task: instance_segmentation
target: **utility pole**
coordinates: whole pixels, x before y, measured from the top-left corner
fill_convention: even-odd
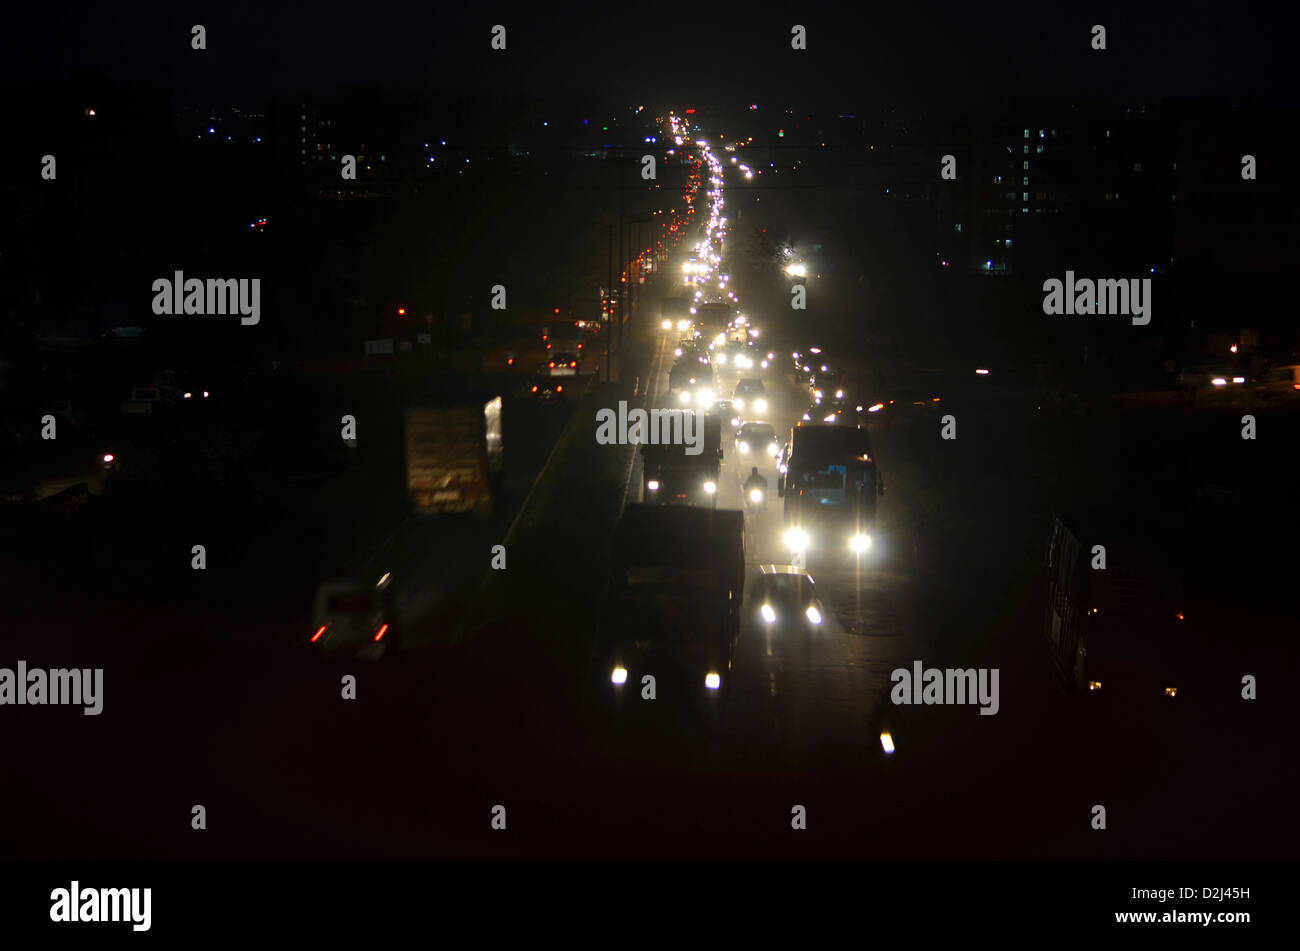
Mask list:
[[[625,192],[624,183],[623,162],[624,156],[620,153],[617,164],[618,174],[620,207],[619,212],[619,242],[620,254],[626,262],[626,257],[623,252],[624,246]],[[620,262],[619,323],[619,333],[618,350],[621,360],[623,356],[623,327],[626,292],[622,284],[623,262]]]
[[[602,308],[605,312],[606,346],[606,354],[605,365],[607,382],[612,381],[611,354],[611,338],[613,331],[613,240],[613,230],[612,225],[606,225],[607,235],[607,282],[604,301],[602,301]]]

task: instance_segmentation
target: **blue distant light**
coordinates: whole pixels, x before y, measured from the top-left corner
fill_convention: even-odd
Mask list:
[[[208,131],[211,135],[215,131],[213,127],[210,127]]]

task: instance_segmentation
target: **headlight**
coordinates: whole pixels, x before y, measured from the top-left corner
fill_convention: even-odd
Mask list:
[[[713,495],[716,491],[716,484],[710,480],[703,483],[703,488],[706,494]]]
[[[813,397],[816,401],[820,402],[823,397],[823,391],[819,389],[814,391]]]
[[[765,369],[769,367],[769,361],[765,359],[761,362],[761,367]]]
[[[725,353],[720,353],[716,355],[716,362],[721,365],[725,365],[727,361],[727,357]]]
[[[784,540],[787,548],[794,552],[801,552],[807,549],[809,541],[807,533],[799,529],[789,529],[784,536]]]
[[[776,616],[772,607],[768,604],[763,604],[760,610],[761,615],[766,622],[771,623],[775,622]]]
[[[742,454],[746,454],[750,452],[750,444],[746,441],[742,441],[738,443],[738,449]]]
[[[108,464],[113,462],[115,458],[113,454],[104,454],[102,458],[104,463]]]
[[[830,423],[834,423],[836,420],[836,414],[833,413],[828,415],[824,418],[823,422]]]
[[[678,321],[677,326],[678,330],[684,331],[690,328],[690,321],[684,319]]]
[[[1245,382],[1245,377],[1233,377],[1231,381],[1235,384],[1240,384]]]
[[[753,405],[754,410],[761,413],[767,411],[767,401],[764,399],[756,399]]]
[[[720,685],[720,676],[716,673],[710,673],[706,675],[705,682],[706,688],[713,690],[719,689]]]
[[[836,400],[842,400],[844,397],[844,390],[837,390],[835,396]]]
[[[661,326],[663,330],[672,330],[672,324],[671,320],[663,320]]]
[[[750,491],[749,496],[750,500],[756,504],[761,502],[763,498],[762,490],[755,488]]]
[[[870,536],[860,533],[853,536],[850,540],[850,547],[853,552],[857,553],[861,553],[870,548],[872,543]]]
[[[689,404],[691,400],[691,395],[689,391],[682,391],[679,395],[679,401],[683,404]]]
[[[738,410],[744,410],[744,402],[743,398],[734,398],[732,402],[733,407]]]
[[[822,616],[815,606],[810,605],[807,609],[805,613],[809,621],[814,625],[822,623]]]
[[[1211,380],[1213,385],[1220,386],[1226,385],[1226,379],[1222,377],[1216,377]]]
[[[696,402],[700,405],[706,407],[710,406],[714,400],[714,395],[712,391],[708,389],[701,389],[696,396]]]
[[[774,457],[780,456],[780,446],[774,442],[768,446],[768,453]]]
[[[611,674],[611,683],[616,684],[622,684],[626,682],[627,678],[627,670],[621,666],[614,668]]]
[[[647,489],[650,491],[657,491],[660,487],[660,483],[656,480],[650,480],[647,484]]]

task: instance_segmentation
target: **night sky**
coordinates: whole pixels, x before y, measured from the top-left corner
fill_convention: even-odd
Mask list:
[[[609,92],[660,101],[817,98],[824,106],[920,105],[961,114],[1016,94],[1170,96],[1288,104],[1295,88],[1293,52],[1298,19],[1294,9],[1277,4],[1072,4],[1065,11],[1042,3],[1013,0],[997,3],[939,4],[629,4],[598,6],[547,5],[350,3],[346,4],[131,4],[127,15],[119,5],[34,5],[8,12],[0,79],[6,86],[62,77],[73,67],[101,66],[114,78],[174,89],[179,101],[247,103],[250,107],[280,93],[330,93],[339,83],[362,82],[436,88],[488,87],[542,95]],[[809,27],[809,50],[798,55],[788,48],[791,23]],[[505,55],[488,50],[490,26],[506,24],[510,49]],[[189,27],[196,22],[208,27],[208,49],[200,54],[189,47]],[[1089,50],[1089,27],[1095,22],[1108,26],[1108,51]]]

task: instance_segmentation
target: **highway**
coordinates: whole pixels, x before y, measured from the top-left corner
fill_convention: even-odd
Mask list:
[[[362,464],[321,486],[298,514],[264,526],[227,555],[215,544],[212,572],[151,581],[148,566],[165,544],[145,545],[134,591],[106,589],[73,606],[27,594],[32,620],[13,637],[30,662],[54,665],[64,656],[105,658],[107,693],[104,734],[77,766],[88,775],[130,775],[130,783],[100,786],[92,813],[52,752],[73,739],[65,722],[16,739],[8,755],[31,765],[20,782],[31,801],[67,818],[57,843],[35,821],[14,834],[14,853],[134,856],[749,857],[1128,857],[1187,854],[1186,828],[1214,855],[1263,832],[1253,800],[1279,795],[1269,777],[1287,767],[1280,735],[1255,721],[1190,715],[1180,724],[1081,721],[1058,705],[1042,655],[1042,613],[1034,578],[1051,498],[1039,478],[1061,442],[1033,438],[1010,391],[936,393],[962,419],[963,437],[945,446],[932,415],[873,421],[869,427],[886,485],[871,551],[812,571],[828,616],[816,635],[766,626],[749,599],[724,703],[705,715],[630,698],[617,710],[584,685],[605,585],[609,537],[626,501],[633,447],[597,444],[596,411],[622,400],[669,408],[668,376],[676,334],[659,329],[659,300],[677,293],[684,246],[641,294],[611,383],[595,363],[566,402],[544,407],[518,395],[518,372],[486,377],[507,391],[505,493],[491,520],[402,521],[399,501],[378,493],[383,465]],[[343,563],[398,576],[408,640],[380,663],[323,662],[306,650],[312,585]],[[753,200],[726,241],[732,286],[775,359],[763,376],[770,406],[764,415],[782,439],[808,404],[806,385],[792,374],[790,354],[814,344],[782,278],[754,247],[754,227],[767,213]],[[974,705],[900,706],[890,701],[892,671],[918,662],[943,668],[998,668],[1003,686],[998,716],[982,716]],[[789,563],[774,462],[763,460],[770,505],[745,517],[748,593],[763,564]],[[740,510],[749,463],[725,430],[717,507]],[[134,615],[134,638],[97,651],[82,610]],[[1094,798],[1112,803],[1121,818],[1108,838],[1089,837],[1086,809]],[[908,370],[854,354],[842,360],[856,374],[906,379]],[[210,826],[200,839],[187,823],[192,804],[206,805]],[[489,831],[489,809],[500,802],[509,810],[508,835]],[[790,840],[791,808],[808,809],[808,834]],[[490,569],[490,547],[508,539],[506,569]],[[720,396],[729,396],[738,374],[720,367]],[[342,699],[343,677],[355,677],[356,700]],[[1225,667],[1229,691],[1240,667]]]

